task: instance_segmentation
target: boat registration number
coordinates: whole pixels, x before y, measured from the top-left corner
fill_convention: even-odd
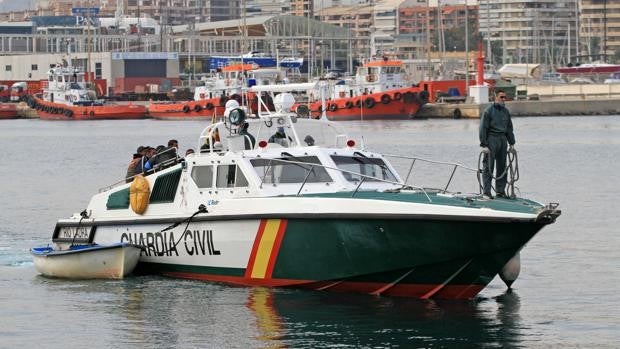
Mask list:
[[[93,230],[93,226],[64,226],[62,227],[58,227],[57,233],[54,235],[55,240],[69,241],[78,242],[82,242],[86,243],[90,242],[91,235]]]

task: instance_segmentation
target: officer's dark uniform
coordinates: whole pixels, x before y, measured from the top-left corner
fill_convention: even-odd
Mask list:
[[[495,167],[497,176],[504,173],[506,167],[507,143],[511,145],[515,145],[515,139],[513,131],[513,126],[510,114],[507,108],[502,103],[494,103],[486,108],[481,117],[479,133],[480,147],[488,147],[490,150],[490,154],[485,154],[483,160],[483,188],[484,194],[491,196],[491,183]],[[496,192],[499,194],[504,194],[507,181],[506,173],[502,177],[496,178]]]

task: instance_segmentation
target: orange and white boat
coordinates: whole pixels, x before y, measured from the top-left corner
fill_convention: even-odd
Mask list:
[[[256,85],[269,85],[287,81],[283,71],[278,69],[260,68],[254,64],[246,64],[236,63],[222,68],[213,77],[200,81],[194,92],[194,97],[192,101],[176,102],[154,102],[149,104],[148,109],[150,116],[157,119],[176,120],[187,120],[219,118],[224,116],[226,102],[231,99],[235,100],[241,105],[245,105],[255,113],[259,105],[256,93],[248,91],[249,87]]]
[[[329,84],[326,92],[318,91],[311,93],[309,107],[312,117],[318,117],[324,112],[330,120],[408,119],[414,117],[420,107],[428,101],[428,92],[407,81],[402,61],[383,58],[368,61],[358,68],[356,74],[352,79],[339,81]]]
[[[0,119],[9,119],[18,118],[17,108],[16,104],[12,103],[0,103]]]
[[[138,119],[146,117],[147,111],[145,106],[130,104],[109,104],[97,99],[95,92],[86,88],[85,73],[73,67],[69,64],[68,66],[57,65],[48,71],[48,79],[43,85],[43,94],[27,97],[27,104],[36,111],[39,118],[50,120],[84,120],[107,119]]]

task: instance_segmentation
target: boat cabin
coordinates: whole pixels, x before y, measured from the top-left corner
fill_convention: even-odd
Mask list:
[[[249,64],[233,64],[222,68],[213,77],[203,79],[194,91],[194,100],[201,100],[213,98],[223,95],[227,96],[242,95],[247,88],[258,85],[271,85],[286,82],[286,71],[281,69],[271,68],[260,68],[255,64]]]
[[[335,84],[332,84],[327,95],[332,99],[352,97],[368,94],[378,93],[401,88],[410,87],[411,83],[407,79],[405,70],[402,61],[386,59],[375,59],[364,63],[363,65],[357,68],[356,75],[351,79],[345,79]]]
[[[86,81],[84,72],[76,68],[68,66],[63,66],[58,64],[47,72],[48,75],[47,86],[44,86],[44,92],[43,96],[46,101],[61,103],[69,105],[92,105],[96,103],[96,94],[86,87]]]
[[[145,176],[152,188],[150,198],[150,212],[154,214],[182,214],[188,203],[216,203],[224,199],[263,198],[304,195],[316,195],[370,191],[385,190],[403,188],[402,181],[393,167],[382,155],[364,150],[358,146],[354,140],[336,128],[335,124],[325,119],[311,119],[299,117],[293,113],[287,111],[295,101],[290,93],[281,93],[273,98],[277,111],[266,111],[253,118],[246,118],[245,111],[232,100],[227,102],[227,110],[223,119],[206,127],[199,136],[196,153],[177,160],[177,164]],[[100,197],[95,197],[90,205],[93,210],[105,210],[107,214],[123,214],[118,209],[130,209],[126,198],[129,193],[129,184],[119,184],[101,190]],[[248,131],[256,139],[249,147],[243,131],[246,122],[249,126]],[[279,132],[287,142],[277,142],[272,135]]]

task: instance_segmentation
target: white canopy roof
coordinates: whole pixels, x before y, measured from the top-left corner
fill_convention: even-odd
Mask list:
[[[532,63],[533,64],[507,64],[501,67],[498,71],[502,78],[506,79],[519,78],[530,78],[539,79],[541,74],[540,69],[541,65]]]

